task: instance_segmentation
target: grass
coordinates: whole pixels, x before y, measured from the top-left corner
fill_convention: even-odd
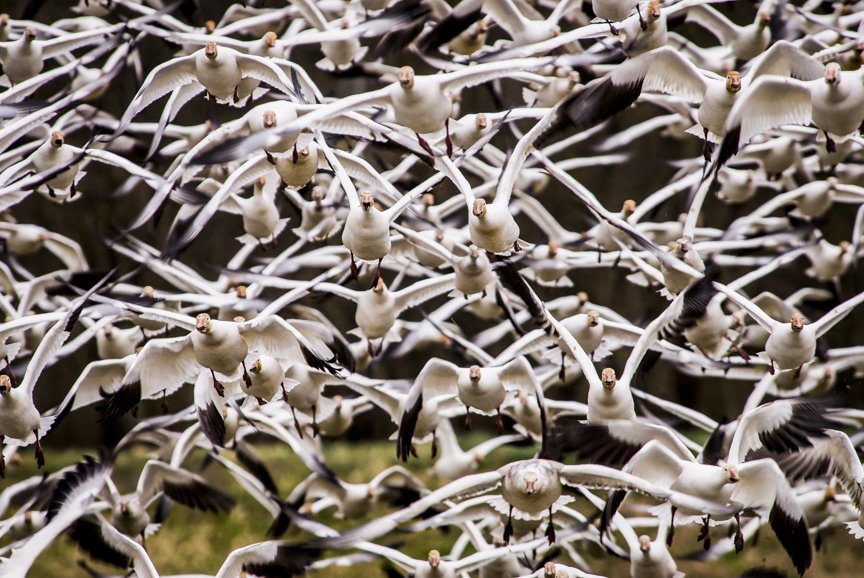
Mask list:
[[[147,539],[147,548],[159,572],[164,575],[196,573],[215,574],[230,550],[265,539],[271,520],[267,512],[236,485],[231,478],[217,467],[209,466],[204,475],[237,498],[237,506],[227,516],[212,516],[177,505],[159,532]],[[747,568],[763,565],[778,567],[792,576],[797,574],[768,527],[761,530],[757,547],[748,543],[740,555],[730,555],[712,563],[687,561],[684,556],[698,550],[695,527],[678,529],[673,550],[680,570],[694,577],[715,578],[735,577]],[[372,442],[359,444],[331,442],[324,446],[327,462],[341,478],[353,482],[367,481],[394,462],[392,442]],[[842,578],[862,575],[857,566],[861,544],[838,527],[825,538],[826,550],[815,553],[813,565],[806,575],[811,578]],[[85,577],[89,575],[74,563],[87,557],[66,537],[53,543],[42,555],[31,570],[30,576]],[[261,445],[257,448],[273,474],[283,496],[309,474],[301,462],[283,446]],[[419,535],[400,536],[402,551],[416,558],[424,558],[432,547],[446,553],[455,538],[455,532],[430,531]],[[613,577],[629,575],[629,562],[610,556],[594,544],[578,543],[576,549],[598,574]],[[142,449],[122,454],[115,465],[113,477],[121,492],[131,491],[148,456]],[[311,576],[381,578],[387,577],[380,561],[310,573]],[[532,448],[505,447],[490,456],[488,467],[493,468],[512,460],[530,457]],[[81,451],[48,449],[48,468],[52,471],[80,460]],[[16,482],[35,474],[35,465],[25,458],[21,464],[9,467],[5,484]],[[407,466],[425,481],[435,483],[425,472],[429,465],[428,448],[421,448],[420,460],[412,460]],[[325,514],[320,520],[338,529],[354,527],[363,521],[339,520]],[[118,570],[90,561],[93,567],[112,574],[118,574]],[[195,453],[186,464],[194,467],[204,457]],[[722,530],[716,528],[712,534],[717,541],[726,539]],[[577,502],[586,513],[590,509],[582,502]],[[387,506],[380,506],[375,512],[387,512]],[[288,537],[302,541],[303,536]]]

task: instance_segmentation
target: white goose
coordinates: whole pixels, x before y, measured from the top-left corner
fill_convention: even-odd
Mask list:
[[[796,377],[800,372],[802,366],[812,360],[816,352],[816,341],[848,315],[856,307],[864,301],[864,293],[861,293],[837,306],[813,323],[805,323],[804,317],[798,313],[793,314],[788,323],[781,323],[772,318],[750,300],[743,297],[735,291],[723,291],[731,300],[737,304],[755,321],[770,334],[765,346],[765,355],[770,361],[769,371],[774,374],[775,366],[781,370],[796,370]]]
[[[428,400],[456,397],[465,407],[465,425],[468,430],[472,428],[471,409],[485,415],[493,412],[497,415],[496,428],[499,435],[503,432],[503,421],[501,415],[501,406],[508,397],[520,391],[536,397],[542,407],[543,391],[530,364],[523,356],[498,367],[481,367],[476,365],[466,368],[461,368],[452,363],[436,358],[430,359],[418,375],[408,393],[397,438],[397,454],[403,461],[407,461],[418,418]]]
[[[375,280],[375,284],[371,289],[364,291],[351,290],[340,285],[331,283],[320,283],[314,287],[315,291],[328,292],[357,303],[355,320],[359,334],[367,340],[370,356],[376,351],[372,344],[373,340],[380,339],[378,353],[383,347],[383,342],[399,316],[404,310],[414,307],[451,289],[453,285],[455,274],[448,274],[419,281],[409,286],[394,292],[390,291],[380,276]]]
[[[726,127],[727,135],[719,152],[718,164],[722,164],[754,136],[770,128],[788,124],[809,125],[811,122],[825,134],[828,152],[834,152],[836,140],[844,141],[858,130],[864,120],[864,70],[842,71],[838,63],[832,61],[825,66],[822,78],[800,80],[793,78],[779,78],[775,76],[766,76],[753,83],[746,96],[730,112]]]
[[[694,458],[684,459],[676,456],[660,443],[651,440],[626,465],[623,471],[662,487],[714,502],[725,503],[741,508],[751,509],[763,514],[770,514],[771,525],[799,573],[803,574],[812,562],[812,550],[808,536],[807,523],[800,506],[795,500],[791,487],[776,462],[770,459],[758,459],[738,465],[720,466],[697,463]],[[676,511],[689,516],[701,517],[706,515],[705,511],[673,506],[668,542],[672,541]],[[712,515],[705,517],[701,539],[707,540],[710,547],[709,523]],[[739,523],[735,538],[737,551],[743,549],[743,539]],[[608,513],[613,514],[620,501],[620,495],[616,498],[610,498],[610,503],[616,504]]]
[[[287,95],[293,95],[292,83],[284,71],[267,58],[249,55],[225,46],[218,46],[216,42],[210,41],[201,49],[190,55],[173,59],[158,66],[150,72],[133,100],[124,114],[120,124],[121,130],[142,110],[164,95],[191,82],[198,82],[204,87],[210,98],[220,102],[239,101],[238,88],[243,78],[252,77],[271,85]]]

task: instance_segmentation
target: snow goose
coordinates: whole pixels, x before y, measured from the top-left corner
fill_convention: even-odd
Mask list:
[[[727,290],[723,293],[743,309],[747,314],[770,334],[765,346],[765,355],[770,361],[769,372],[774,373],[775,367],[784,370],[796,369],[796,376],[800,374],[802,366],[813,359],[816,352],[816,341],[842,320],[864,300],[864,294],[859,294],[837,306],[813,323],[805,323],[804,317],[798,313],[793,314],[788,323],[782,323],[774,320],[750,300],[743,297],[737,291]]]
[[[739,71],[730,71],[724,77],[699,69],[677,51],[669,47],[661,47],[627,61],[602,78],[594,81],[565,101],[562,106],[567,118],[579,129],[583,130],[597,124],[630,106],[644,92],[657,92],[673,94],[700,103],[697,113],[698,126],[688,131],[716,142],[724,133],[724,125],[733,106],[740,98],[740,93],[759,77],[768,74],[788,76],[810,81],[820,75],[822,65],[787,42],[778,42],[764,53],[744,77]]]
[[[101,281],[95,284],[81,297],[72,302],[69,308],[52,326],[44,335],[29,362],[22,382],[14,387],[9,375],[0,374],[0,477],[5,477],[5,458],[2,445],[10,439],[12,445],[21,446],[35,443],[35,454],[37,465],[40,469],[45,463],[43,451],[40,441],[58,419],[67,413],[68,407],[64,406],[58,408],[54,415],[43,417],[35,406],[33,398],[36,384],[45,368],[54,360],[57,353],[69,337],[88,300],[109,278],[105,276]]]
[[[523,356],[498,367],[481,367],[476,365],[466,368],[461,368],[452,363],[436,358],[430,359],[418,375],[408,394],[401,419],[397,440],[397,455],[402,461],[407,461],[419,416],[427,401],[438,398],[457,397],[465,407],[465,427],[470,431],[472,424],[471,409],[486,415],[494,411],[497,415],[496,428],[499,435],[503,432],[503,421],[501,415],[501,406],[512,392],[523,391],[530,396],[535,396],[542,408],[543,392],[531,366]]]
[[[425,399],[417,417],[413,437],[408,448],[408,454],[417,455],[413,444],[432,442],[432,457],[437,456],[438,449],[435,437],[435,432],[442,419],[461,410],[461,404],[452,396],[447,397],[429,398]],[[401,427],[401,418],[409,408],[407,404],[409,383],[398,389],[391,387],[377,387],[373,380],[365,381],[361,384],[355,374],[345,385],[365,397],[388,414],[391,420],[397,427]],[[395,439],[398,435],[398,430],[390,438]],[[389,380],[388,385],[392,384],[393,380]]]
[[[112,525],[125,535],[132,537],[142,537],[150,522],[150,516],[147,509],[162,493],[191,508],[217,513],[227,513],[235,505],[235,500],[197,475],[157,460],[149,460],[142,469],[135,491],[127,494],[120,494],[110,477],[106,479],[106,485],[109,490],[109,500],[112,510]]]
[[[167,93],[192,82],[197,82],[204,87],[209,97],[220,102],[237,101],[239,97],[239,86],[244,77],[250,77],[268,83],[287,95],[294,95],[293,84],[283,70],[267,58],[245,54],[227,46],[219,46],[211,40],[203,48],[188,56],[179,57],[159,65],[150,72],[124,114],[118,131],[122,131],[129,122],[142,110]]]
[[[779,78],[772,75],[767,75],[753,83],[744,97],[730,111],[726,124],[726,132],[715,162],[717,167],[721,166],[755,135],[759,134],[770,128],[788,124],[808,125],[812,123],[824,133],[829,153],[836,151],[835,140],[845,141],[849,136],[857,132],[864,118],[864,73],[860,70],[850,72],[841,70],[839,64],[832,62],[825,65],[822,78],[813,79]]]
[[[396,82],[377,90],[340,99],[336,102],[317,106],[314,111],[302,115],[295,121],[246,137],[231,139],[197,155],[191,162],[207,164],[220,163],[246,156],[251,152],[262,148],[266,150],[281,139],[281,135],[299,131],[308,127],[314,127],[328,119],[366,106],[387,105],[392,107],[398,123],[417,133],[437,132],[444,127],[452,109],[452,103],[446,94],[464,87],[468,87],[499,78],[506,78],[518,71],[529,70],[541,67],[549,62],[549,58],[529,58],[480,64],[445,73],[429,75],[416,75],[412,67],[404,67],[399,70],[399,78]],[[426,141],[422,140],[424,150],[434,157],[434,152]]]
[[[72,51],[80,47],[102,42],[121,31],[125,25],[118,24],[95,30],[89,30],[71,34],[65,34],[49,40],[39,40],[36,32],[33,28],[27,27],[20,38],[0,43],[0,62],[3,66],[3,71],[9,79],[13,85],[28,80],[41,72],[44,66],[44,61]]]
[[[770,459],[758,459],[735,466],[718,466],[697,463],[694,459],[682,460],[658,442],[650,441],[624,467],[623,472],[642,478],[653,484],[710,501],[730,504],[738,508],[754,510],[761,515],[769,514],[771,526],[799,573],[803,574],[812,562],[812,550],[808,536],[807,523],[800,506],[795,500],[791,487],[776,462]],[[673,506],[668,542],[672,540],[676,512],[698,518],[706,515],[705,512]],[[610,498],[604,516],[613,515],[624,496],[619,494]],[[710,545],[709,523],[712,517],[709,513],[703,521],[703,530],[699,537]],[[743,538],[739,525],[735,537],[736,550],[743,549]]]
[[[318,410],[321,400],[321,392],[325,385],[339,383],[331,374],[314,369],[304,364],[294,363],[283,372],[285,378],[293,382],[283,387],[283,400],[290,406],[298,434],[302,437],[302,430],[296,416],[296,410],[311,414],[313,435],[317,435],[319,427],[317,419]]]
[[[454,481],[421,498],[403,510],[385,516],[333,538],[327,538],[310,542],[310,546],[329,548],[344,547],[382,535],[448,499],[469,495],[483,494],[500,487],[500,496],[492,497],[491,502],[496,511],[507,516],[503,542],[509,543],[515,521],[544,519],[548,513],[552,517],[556,511],[574,498],[563,494],[563,486],[579,487],[591,489],[625,489],[640,492],[661,500],[670,500],[683,506],[715,512],[719,515],[730,515],[734,510],[727,506],[687,495],[672,489],[648,482],[641,478],[608,467],[595,465],[567,465],[544,459],[528,459],[509,463],[495,471],[473,474]],[[549,542],[555,542],[555,532],[551,520],[545,534]]]
[[[424,255],[428,253],[434,258],[440,259],[439,265],[447,261],[453,268],[455,273],[454,286],[454,292],[449,296],[463,295],[466,299],[471,295],[479,293],[485,294],[487,288],[495,279],[492,266],[486,254],[481,252],[477,246],[473,245],[467,246],[453,244],[453,249],[457,247],[465,254],[457,256],[441,243],[431,241],[427,237],[408,228],[393,223],[393,228],[401,234],[418,249],[422,250]]]
[[[758,56],[767,48],[771,38],[771,11],[759,8],[754,22],[745,26],[736,25],[709,4],[697,4],[687,9],[687,21],[695,22],[717,37],[723,46],[728,48],[738,61],[747,61]]]
[[[247,387],[251,382],[245,363],[249,349],[289,362],[310,362],[314,358],[319,366],[333,368],[327,360],[333,357],[324,342],[329,339],[316,324],[295,320],[289,322],[275,315],[261,315],[251,320],[222,321],[213,319],[206,313],[198,314],[195,318],[163,310],[122,304],[123,309],[136,311],[146,317],[170,322],[189,331],[187,335],[176,337],[151,339],[136,356],[120,387],[108,399],[104,409],[104,419],[115,419],[129,411],[142,399],[148,399],[163,391],[166,396],[186,383],[196,382],[202,367],[210,372],[214,391],[221,394],[225,386],[216,378],[216,372],[230,379],[242,377]]]
[[[47,518],[48,522],[42,529],[28,539],[21,547],[14,549],[9,557],[0,562],[0,571],[7,578],[25,578],[37,557],[57,539],[66,529],[83,515],[88,512],[96,494],[103,488],[110,474],[110,464],[98,461],[88,456],[84,461],[65,471],[58,481],[49,501]]]
[[[315,291],[331,293],[356,303],[355,320],[359,334],[367,340],[370,356],[374,351],[372,340],[382,339],[377,352],[383,347],[383,342],[399,316],[404,310],[414,307],[451,289],[456,274],[448,274],[419,281],[409,286],[394,292],[389,290],[381,277],[377,277],[375,284],[372,288],[365,291],[359,291],[348,289],[340,285],[329,283],[321,283],[313,287]]]
[[[621,514],[616,514],[613,519],[614,526],[624,538],[629,549],[630,559],[630,578],[683,578],[685,573],[677,571],[677,566],[666,544],[667,530],[665,526],[659,526],[654,541],[644,534],[638,536],[628,521]]]
[[[560,29],[558,22],[568,10],[572,10],[572,1],[566,0],[556,4],[554,9],[548,18],[544,20],[529,18],[524,15],[514,0],[483,0],[482,5],[483,10],[511,37],[513,46],[534,44],[559,35]]]
[[[685,292],[675,299],[664,312],[647,327],[639,338],[629,356],[620,379],[616,377],[614,369],[607,367],[598,375],[590,358],[578,342],[558,320],[552,321],[556,332],[581,366],[583,374],[589,382],[588,404],[589,408],[587,418],[589,422],[623,419],[633,421],[636,417],[630,385],[644,356],[657,339],[661,328],[678,314],[686,296]]]
[[[57,257],[69,271],[77,272],[89,269],[88,263],[80,244],[70,238],[37,225],[31,224],[0,222],[0,237],[4,237],[7,248],[13,255],[20,256],[32,254],[44,248]]]
[[[367,483],[350,483],[334,477],[321,477],[314,473],[306,480],[298,485],[286,501],[290,503],[301,503],[305,500],[321,499],[327,501],[327,506],[335,504],[338,512],[337,517],[347,519],[361,518],[367,516],[376,502],[382,500],[398,504],[413,501],[429,492],[424,484],[402,466],[396,465],[383,470]],[[310,504],[304,508],[309,511],[319,512],[323,508],[315,508]]]
[[[864,488],[864,468],[854,445],[847,435],[841,431],[828,429],[823,431],[819,439],[808,438],[812,446],[803,448],[797,452],[775,457],[790,481],[806,480],[830,475],[834,477],[851,499],[851,505],[859,514],[859,519],[846,524],[849,531],[857,539],[864,539]]]
[[[436,440],[440,441],[440,455],[431,468],[432,473],[436,478],[449,482],[474,473],[490,452],[504,445],[519,442],[525,439],[522,435],[516,435],[498,436],[485,441],[468,450],[463,450],[460,446],[452,424],[449,420],[445,419],[440,421],[435,431]]]

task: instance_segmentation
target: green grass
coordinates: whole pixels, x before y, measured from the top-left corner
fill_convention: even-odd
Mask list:
[[[226,473],[211,465],[204,474],[210,480],[220,485],[238,500],[237,506],[227,516],[215,516],[176,506],[161,530],[147,540],[147,548],[159,572],[164,575],[195,573],[215,574],[229,552],[233,549],[266,539],[266,530],[272,521],[266,511],[240,489]],[[758,547],[747,544],[742,554],[728,556],[713,563],[693,562],[682,559],[685,555],[698,549],[695,527],[678,529],[673,552],[679,561],[679,569],[692,577],[719,578],[734,577],[747,568],[764,564],[777,567],[794,576],[794,569],[769,528],[764,527],[760,533]],[[389,442],[353,444],[328,442],[325,448],[327,463],[345,480],[355,482],[367,481],[383,469],[395,463],[393,443]],[[806,576],[814,578],[842,578],[862,575],[857,566],[861,544],[839,528],[826,537],[827,552],[815,553],[813,565]],[[74,563],[87,557],[65,536],[47,549],[33,567],[30,577],[61,576],[68,578],[89,576]],[[284,447],[273,445],[259,445],[258,451],[270,468],[283,496],[309,474],[300,461]],[[432,547],[447,552],[456,532],[429,531],[421,535],[399,536],[404,553],[422,559]],[[591,565],[594,572],[611,578],[629,575],[629,562],[609,556],[594,544],[578,544],[576,549]],[[121,492],[131,491],[148,456],[142,449],[123,454],[115,465],[113,477]],[[380,564],[376,562],[312,573],[311,576],[386,578]],[[512,460],[530,457],[532,448],[505,447],[491,455],[487,467],[493,468]],[[48,470],[53,471],[80,459],[81,451],[48,449]],[[5,483],[12,483],[33,475],[36,471],[28,454],[20,465],[10,465]],[[427,446],[420,450],[420,459],[411,461],[407,466],[430,484],[436,483],[425,472],[430,464]],[[357,520],[339,520],[325,514],[320,520],[340,530],[363,523]],[[203,458],[203,453],[197,453],[187,461],[187,466],[196,468]],[[118,570],[91,562],[92,566],[112,574]],[[715,540],[725,540],[722,530],[716,529],[713,534]],[[379,506],[375,513],[387,512],[387,506]],[[576,502],[585,512],[590,510],[581,502]],[[299,540],[305,538],[299,535],[288,538]]]

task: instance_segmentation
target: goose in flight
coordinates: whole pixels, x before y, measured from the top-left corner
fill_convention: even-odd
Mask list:
[[[828,62],[818,78],[796,78],[778,77],[773,73],[758,79],[750,88],[745,97],[732,108],[726,123],[726,132],[718,153],[715,166],[720,167],[754,136],[770,128],[791,124],[804,125],[814,124],[825,135],[827,152],[836,152],[835,140],[844,141],[857,132],[864,121],[864,70],[843,71],[837,62]],[[811,63],[819,62],[809,57]]]
[[[769,515],[771,526],[801,576],[812,563],[812,550],[808,534],[807,522],[786,477],[773,459],[758,459],[735,465],[722,466],[696,463],[695,458],[683,459],[675,455],[659,442],[649,441],[623,468],[623,472],[643,479],[660,487],[694,496],[710,502],[728,504],[739,509],[751,509],[762,515]],[[676,513],[697,518],[705,516],[700,540],[710,540],[709,526],[712,516],[703,512],[673,506],[667,543],[672,541]],[[609,498],[604,517],[613,516],[624,497],[620,493]],[[736,551],[744,547],[739,521],[735,536]],[[740,511],[734,516],[739,520]]]
[[[806,323],[804,318],[800,313],[794,312],[789,321],[784,323],[776,321],[750,300],[742,296],[736,291],[723,291],[730,299],[738,305],[755,321],[770,334],[765,344],[764,354],[770,362],[769,371],[773,374],[776,368],[783,370],[795,370],[796,377],[800,374],[802,366],[812,360],[815,355],[817,340],[825,334],[864,301],[864,293],[860,293],[837,306],[813,323]]]
[[[501,406],[512,392],[524,391],[527,395],[536,397],[542,409],[543,392],[531,366],[523,356],[499,367],[482,367],[474,365],[468,368],[461,368],[452,363],[436,358],[430,359],[418,375],[409,391],[405,404],[397,437],[397,454],[400,459],[407,461],[419,416],[427,401],[455,397],[465,406],[465,427],[470,430],[472,426],[471,409],[486,414],[494,411],[497,416],[496,426],[499,436],[503,431],[503,421],[501,415]]]
[[[512,462],[494,471],[474,474],[460,478],[419,499],[403,510],[382,517],[354,529],[344,532],[340,536],[312,541],[306,545],[326,548],[345,547],[380,536],[394,529],[400,524],[412,519],[448,499],[488,493],[500,487],[500,497],[492,497],[492,507],[507,517],[503,542],[508,543],[513,533],[513,520],[540,520],[548,514],[553,517],[555,511],[573,499],[563,493],[564,486],[591,489],[625,489],[645,494],[660,500],[669,500],[680,506],[727,516],[734,512],[734,508],[654,484],[639,477],[603,466],[593,465],[565,465],[559,462],[538,458]],[[545,534],[550,543],[557,540],[551,519]]]
[[[423,280],[394,292],[388,289],[382,277],[378,276],[375,284],[372,288],[365,291],[352,290],[334,283],[320,283],[313,287],[315,291],[331,293],[356,303],[355,321],[357,325],[357,332],[366,339],[370,354],[380,353],[385,339],[402,312],[446,292],[452,288],[455,274],[448,274]],[[371,342],[377,339],[382,339],[376,351]]]

